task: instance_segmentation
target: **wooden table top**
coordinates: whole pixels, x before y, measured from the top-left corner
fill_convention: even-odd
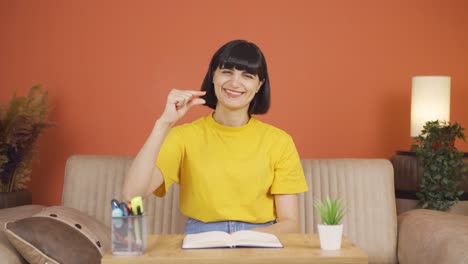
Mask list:
[[[227,248],[184,250],[181,247],[184,234],[178,234],[176,235],[149,235],[147,248],[144,254],[140,256],[113,256],[110,251],[102,258],[101,263],[106,264],[130,263],[143,264],[178,264],[182,263],[199,264],[223,263],[221,264],[240,263],[264,264],[281,263],[293,264],[300,263],[334,263],[339,264],[364,263],[368,263],[368,258],[364,251],[354,245],[347,239],[343,238],[341,249],[336,251],[325,251],[320,249],[318,234],[276,234],[284,246],[284,248]]]

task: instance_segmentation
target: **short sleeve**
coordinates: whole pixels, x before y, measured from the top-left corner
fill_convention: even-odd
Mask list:
[[[303,170],[297,150],[293,141],[291,137],[288,134],[287,137],[284,141],[282,148],[280,148],[280,152],[278,160],[274,163],[274,179],[270,190],[271,194],[292,194],[306,192],[308,189]]]
[[[183,158],[184,149],[184,145],[181,134],[178,127],[175,127],[170,130],[164,141],[162,145],[155,165],[159,168],[163,176],[164,180],[163,184],[154,191],[155,196],[163,197],[169,189],[171,185],[175,183],[179,183],[180,175],[180,169]]]

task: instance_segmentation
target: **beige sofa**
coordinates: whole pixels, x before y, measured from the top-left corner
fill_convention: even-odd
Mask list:
[[[317,213],[313,208],[313,198],[326,196],[341,197],[346,201],[347,213],[343,220],[344,226],[344,235],[368,254],[370,263],[397,263],[400,257],[400,263],[467,263],[468,253],[461,251],[442,250],[442,245],[433,239],[432,232],[443,227],[438,226],[438,218],[444,218],[442,222],[452,224],[445,229],[453,227],[468,229],[465,225],[454,224],[466,222],[467,218],[453,219],[445,213],[432,214],[428,219],[426,210],[415,210],[407,213],[398,220],[402,224],[397,228],[397,218],[396,214],[392,164],[386,159],[325,159],[321,160],[303,159],[302,163],[309,187],[309,192],[300,195],[300,208],[301,232],[316,232],[316,226],[319,220]],[[67,161],[63,188],[62,205],[80,210],[108,226],[111,224],[111,213],[110,200],[114,198],[121,199],[120,192],[124,176],[132,161],[132,157],[116,156],[73,156]],[[178,210],[178,189],[175,185],[164,199],[150,197],[145,200],[145,210],[148,215],[148,233],[181,233],[186,219]],[[0,210],[0,225],[4,226],[5,222],[12,221],[29,216],[43,209],[39,204]],[[2,232],[0,232],[0,260],[7,260],[7,263],[26,263],[9,243]],[[462,237],[451,246],[468,248],[468,235],[466,231]],[[424,247],[416,247],[422,237],[426,245],[432,245],[431,252],[426,252]],[[416,229],[411,227],[418,224],[421,218],[430,223],[430,227],[420,226]],[[465,231],[455,229],[443,242]],[[398,228],[403,239],[404,250],[398,243]],[[450,262],[445,262],[444,255],[451,255]],[[437,262],[433,261],[433,255],[438,255]],[[423,254],[421,259],[418,254]]]

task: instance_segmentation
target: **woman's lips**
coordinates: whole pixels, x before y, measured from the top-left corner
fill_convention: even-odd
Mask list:
[[[242,92],[234,90],[227,89],[223,89],[223,90],[228,97],[233,98],[237,98],[241,97],[244,93],[245,92]]]

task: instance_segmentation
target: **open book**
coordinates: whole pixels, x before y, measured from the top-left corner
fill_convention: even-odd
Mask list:
[[[186,235],[183,241],[182,246],[183,249],[217,248],[222,247],[254,247],[277,248],[282,248],[283,246],[279,240],[275,235],[267,233],[247,230],[239,231],[230,234],[225,232],[219,231],[202,232],[202,233]]]

